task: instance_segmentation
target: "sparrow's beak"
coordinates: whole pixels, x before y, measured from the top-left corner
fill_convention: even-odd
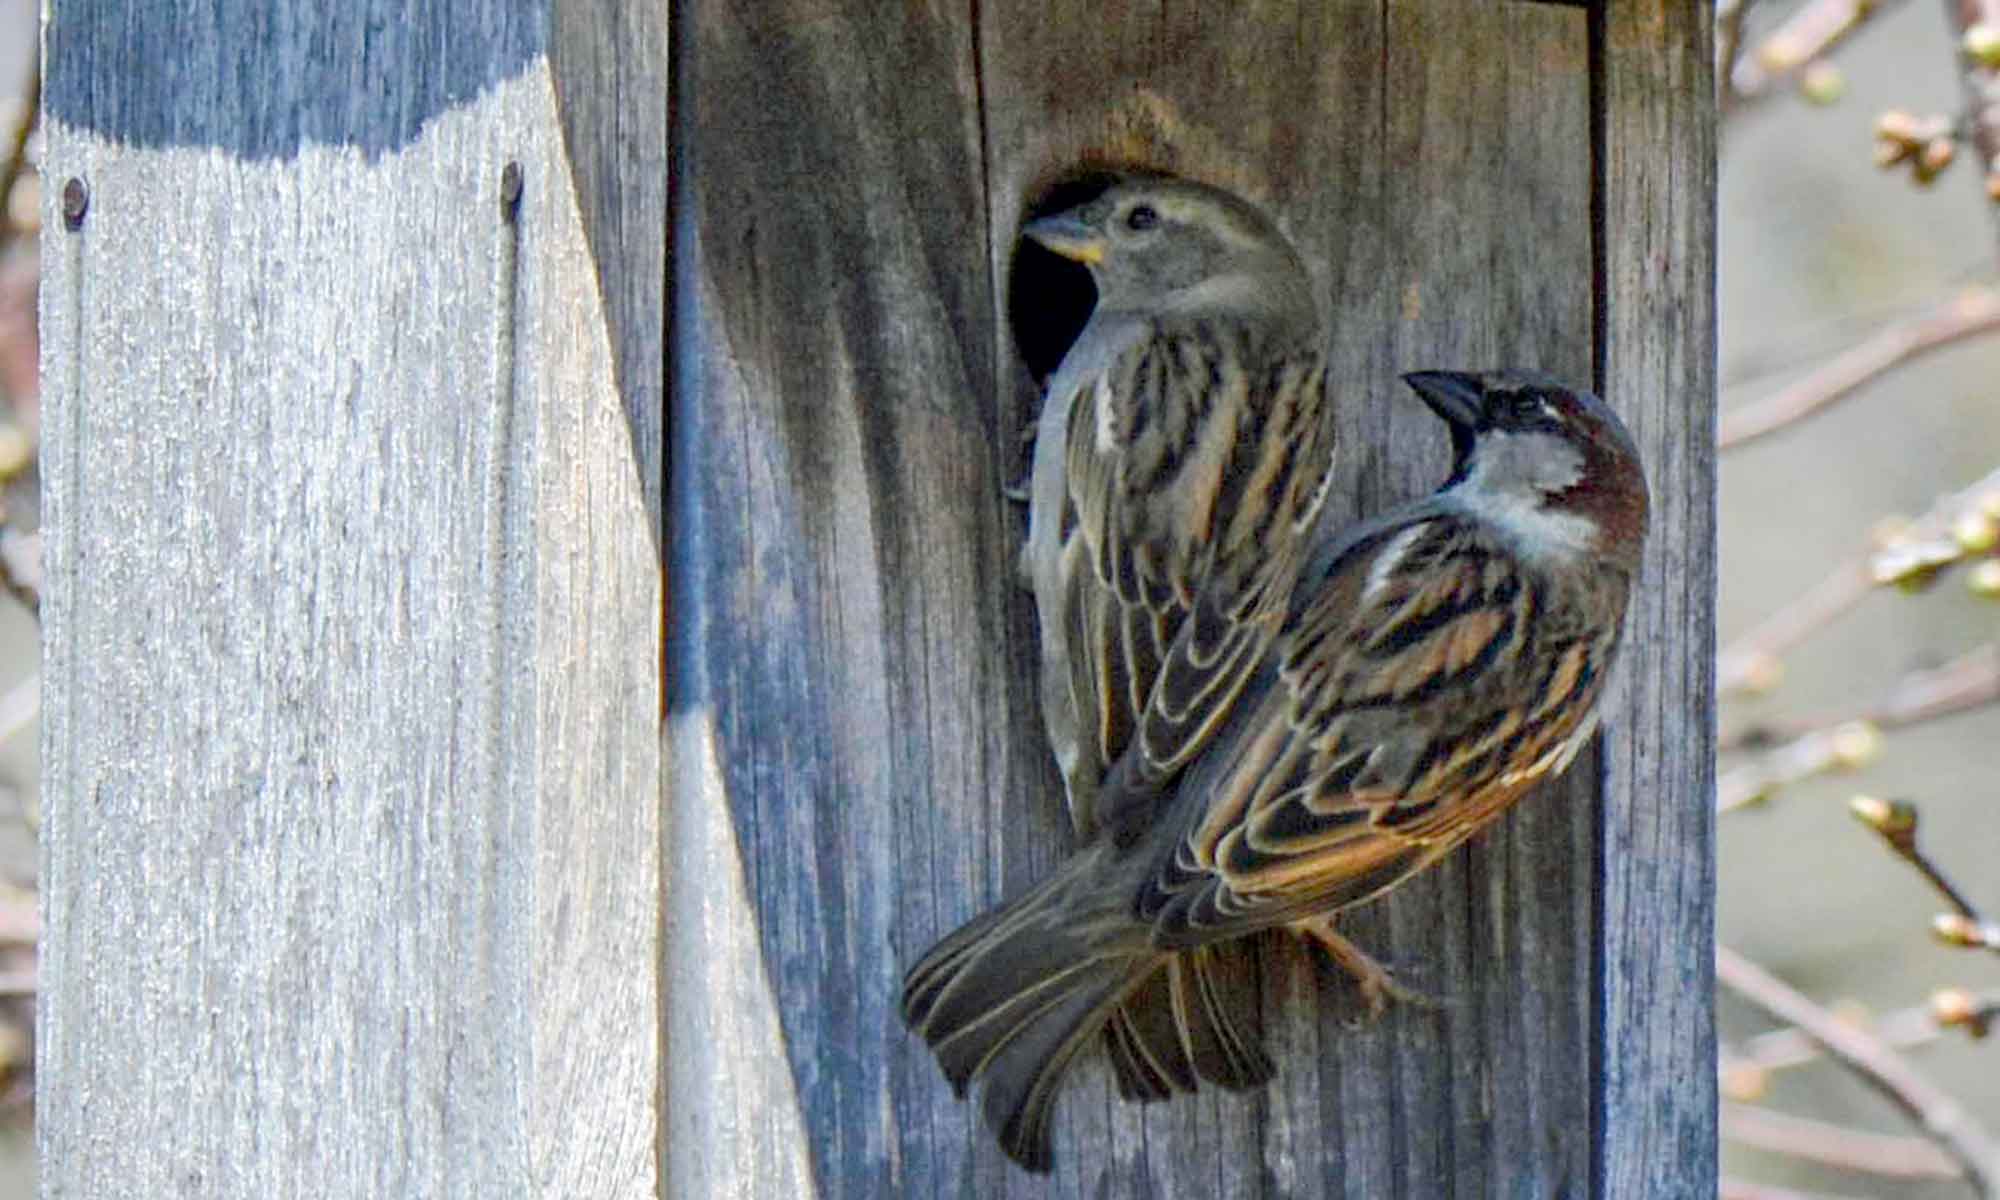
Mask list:
[[[1070,211],[1032,221],[1024,227],[1023,233],[1058,255],[1089,265],[1097,265],[1104,257],[1106,242],[1102,235]]]
[[[1436,414],[1455,429],[1470,433],[1476,431],[1484,421],[1484,388],[1478,376],[1465,373],[1446,371],[1423,371],[1405,374],[1402,378]]]

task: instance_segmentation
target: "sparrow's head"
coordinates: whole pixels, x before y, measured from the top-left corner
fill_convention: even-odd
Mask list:
[[[1171,313],[1260,313],[1311,323],[1316,312],[1310,280],[1294,249],[1269,218],[1241,198],[1206,185],[1168,177],[1128,177],[1081,206],[1028,223],[1023,234],[1057,254],[1089,266],[1097,286],[1099,310]]]
[[[1635,444],[1621,420],[1601,399],[1586,391],[1572,390],[1548,375],[1527,369],[1480,372],[1423,371],[1403,378],[1451,429],[1455,465],[1445,490],[1462,499],[1471,510],[1504,526],[1527,551],[1548,555],[1595,553],[1636,566],[1646,532],[1649,496]]]

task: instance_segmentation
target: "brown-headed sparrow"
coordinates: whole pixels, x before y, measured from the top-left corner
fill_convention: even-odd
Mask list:
[[[983,1113],[1006,1153],[1031,1171],[1051,1165],[1049,1119],[1060,1082],[1090,1038],[1168,962],[1217,950],[1255,931],[1282,926],[1313,937],[1363,977],[1380,970],[1332,930],[1335,914],[1383,893],[1439,859],[1501,813],[1533,784],[1561,772],[1592,734],[1646,532],[1648,495],[1631,436],[1603,402],[1535,372],[1421,372],[1405,378],[1451,430],[1455,463],[1447,484],[1428,498],[1343,530],[1316,533],[1278,633],[1215,735],[1180,775],[1164,783],[1133,744],[1106,775],[1098,799],[1099,830],[1049,880],[944,938],[906,975],[902,1011],[961,1095],[976,1077],[983,1083]],[[1188,1056],[1213,1049],[1183,1042]]]
[[[1277,632],[1330,474],[1334,438],[1324,387],[1324,339],[1309,277],[1292,247],[1265,214],[1229,193],[1189,181],[1142,175],[1123,180],[1082,206],[1028,224],[1025,236],[1090,268],[1099,294],[1090,319],[1051,379],[1040,418],[1029,491],[1030,533],[1022,558],[1041,619],[1042,710],[1080,835],[1096,832],[1098,785],[1111,766],[1162,784],[1193,760],[1253,674]],[[1219,956],[1246,953],[1235,947],[1170,959],[1105,1020],[1106,1045],[1125,1096],[1153,1100],[1196,1085],[1196,1075],[1238,1089],[1263,1084],[1274,1070],[1254,1040],[1236,1030],[1217,981],[1227,971]]]

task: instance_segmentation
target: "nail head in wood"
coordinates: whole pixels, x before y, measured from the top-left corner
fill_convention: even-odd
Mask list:
[[[522,169],[518,161],[509,161],[503,169],[501,180],[500,196],[503,219],[511,223],[517,218],[523,184]]]
[[[66,181],[62,195],[62,212],[65,228],[71,232],[81,229],[89,204],[89,195],[86,185],[78,178],[72,177]]]

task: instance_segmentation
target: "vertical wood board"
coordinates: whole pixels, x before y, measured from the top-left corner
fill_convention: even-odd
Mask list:
[[[676,234],[672,632],[676,861],[715,885],[669,899],[672,1019],[674,1108],[675,1194],[1157,1196],[1625,1195],[1604,1185],[1634,1169],[1682,1182],[1713,1177],[1713,1135],[1678,1162],[1635,1169],[1627,1159],[1665,1125],[1694,1131],[1713,1118],[1650,1075],[1627,1088],[1664,1109],[1649,1113],[1595,1088],[1607,1059],[1651,1069],[1606,1039],[1632,1003],[1604,944],[1644,935],[1653,885],[1598,834],[1601,813],[1628,822],[1655,802],[1628,738],[1683,730],[1688,717],[1659,708],[1655,677],[1708,638],[1705,607],[1647,605],[1630,682],[1610,702],[1605,749],[1431,875],[1352,919],[1352,931],[1445,1003],[1356,1030],[1343,982],[1281,939],[1264,951],[1264,1026],[1283,1073],[1269,1093],[1134,1107],[1114,1100],[1101,1065],[1085,1065],[1061,1101],[1054,1180],[1032,1180],[1010,1167],[894,1015],[900,970],[935,937],[1044,875],[1070,845],[1055,775],[1033,711],[1033,615],[1011,572],[1023,515],[997,498],[1028,460],[1016,437],[1040,403],[1006,315],[1065,298],[1017,295],[1016,235],[1031,205],[1090,165],[1161,167],[1231,186],[1270,208],[1307,255],[1328,305],[1343,444],[1335,504],[1353,516],[1426,492],[1443,475],[1445,438],[1393,378],[1418,367],[1540,365],[1584,383],[1608,371],[1608,395],[1639,431],[1655,483],[1700,505],[1713,495],[1708,449],[1667,443],[1709,396],[1620,381],[1642,322],[1620,316],[1603,221],[1622,185],[1602,142],[1651,120],[1655,145],[1701,148],[1693,107],[1640,119],[1641,95],[1606,90],[1607,45],[1676,56],[1670,87],[1697,87],[1693,45],[1666,37],[1639,5],[1571,6],[1443,0],[1054,9],[1002,0],[963,10],[882,11],[860,2],[739,8],[693,0],[679,42],[676,169],[686,189]],[[1706,247],[1691,226],[1660,303],[1694,315],[1657,354],[1687,363],[1709,353]],[[1706,918],[1707,831],[1698,825],[1656,831],[1683,876],[1667,899],[1683,922]],[[1678,499],[1655,531],[1654,558],[1707,562],[1709,533]],[[1710,169],[1698,164],[1648,194],[1704,207]],[[1707,992],[1677,997],[1677,1012],[1707,1012]]]
[[[1716,1039],[1713,1015],[1716,511],[1715,242],[1715,125],[1711,9],[1695,0],[1625,0],[1607,6],[1600,29],[1600,265],[1605,302],[1599,315],[1605,385],[1647,452],[1655,528],[1628,631],[1624,736],[1609,742],[1601,845],[1601,1056],[1597,1101],[1603,1125],[1598,1193],[1608,1197],[1689,1194],[1712,1191],[1717,1153]]]
[[[77,0],[50,25],[43,309],[50,594],[45,613],[44,975],[37,1113],[45,1196],[656,1195],[660,571],[643,497],[660,455],[635,456],[542,44],[547,22],[516,5],[440,4],[412,23],[363,5],[288,21],[220,0],[166,18],[155,6]],[[69,177],[89,190],[81,227],[65,233],[59,205]],[[521,167],[518,222],[502,208],[502,170]],[[192,58],[163,52],[193,34]]]

